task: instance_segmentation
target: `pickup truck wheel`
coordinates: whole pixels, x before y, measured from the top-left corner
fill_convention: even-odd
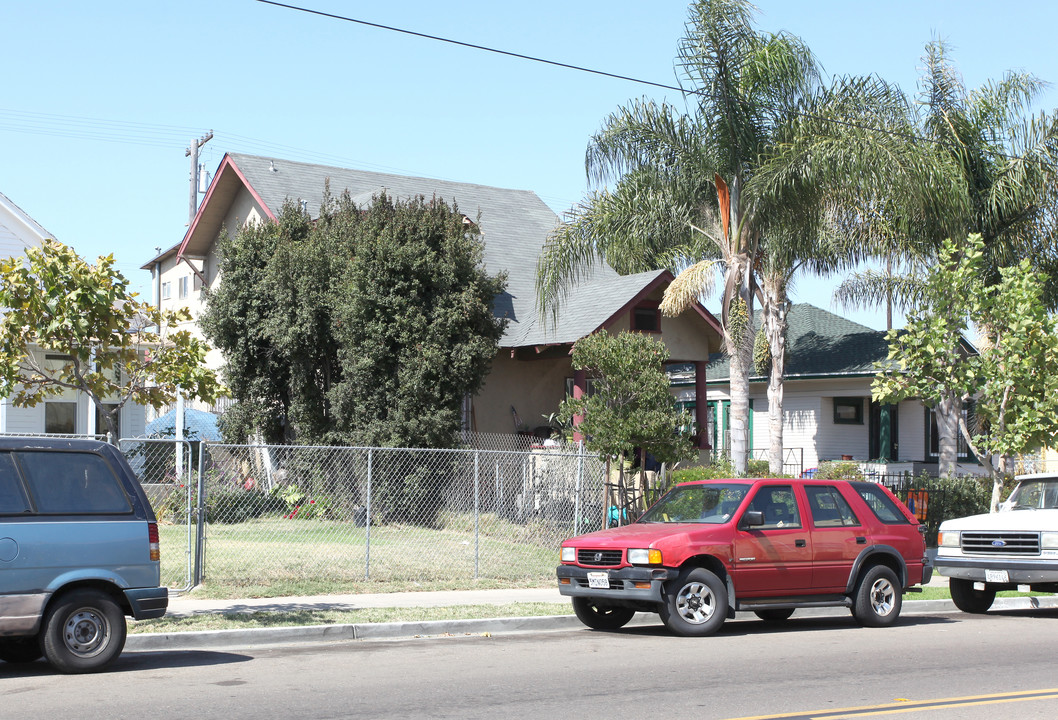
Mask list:
[[[973,581],[959,578],[949,578],[949,588],[952,599],[957,608],[964,612],[978,614],[987,612],[995,599],[996,591],[988,589],[982,590],[976,590],[973,586]]]
[[[690,568],[680,573],[677,579],[668,585],[659,611],[662,621],[676,634],[687,636],[706,636],[715,633],[726,619],[728,604],[727,590],[723,581],[716,574],[701,568]]]
[[[118,657],[125,643],[127,629],[123,612],[110,596],[97,590],[82,589],[73,591],[59,598],[44,618],[43,643],[44,655],[53,667],[63,673],[82,673],[98,671]]]
[[[764,609],[754,611],[758,618],[766,622],[773,623],[783,622],[791,617],[794,611],[793,607],[783,609]]]
[[[902,591],[896,575],[888,566],[876,565],[867,570],[861,580],[854,597],[853,614],[857,621],[864,626],[877,627],[892,625],[899,616],[902,603]]]
[[[35,636],[30,637],[22,637],[0,638],[0,660],[10,663],[31,663],[42,657],[43,653],[41,649],[39,639]]]
[[[575,613],[584,624],[593,629],[600,630],[616,630],[627,624],[635,614],[634,610],[627,608],[609,606],[596,603],[593,599],[582,597],[574,597],[572,602]]]

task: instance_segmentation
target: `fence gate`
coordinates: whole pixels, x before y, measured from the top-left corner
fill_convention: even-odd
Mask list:
[[[188,591],[194,584],[195,552],[198,543],[200,515],[196,506],[199,443],[169,439],[136,439],[120,439],[119,447],[139,479],[152,505],[158,520],[161,555],[161,584],[177,592]]]

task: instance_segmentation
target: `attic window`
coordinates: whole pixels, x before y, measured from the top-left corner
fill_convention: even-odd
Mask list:
[[[650,333],[661,333],[661,320],[660,311],[657,303],[642,303],[633,309],[631,315],[631,330],[634,331]]]

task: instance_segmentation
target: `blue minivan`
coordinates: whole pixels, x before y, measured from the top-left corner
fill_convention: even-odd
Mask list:
[[[28,663],[43,657],[61,673],[97,672],[119,656],[126,640],[126,615],[139,619],[162,617],[168,605],[168,589],[160,586],[159,538],[155,515],[143,490],[122,454],[110,444],[89,440],[0,437],[0,661]]]

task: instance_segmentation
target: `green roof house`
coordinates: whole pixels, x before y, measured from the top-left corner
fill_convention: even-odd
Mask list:
[[[862,462],[883,461],[883,473],[937,469],[938,441],[934,412],[918,400],[906,400],[894,406],[883,406],[871,400],[871,385],[878,363],[885,363],[889,351],[884,332],[872,329],[809,304],[793,304],[788,315],[787,358],[784,391],[784,465],[789,473],[810,470],[822,462],[846,459]],[[721,452],[730,446],[728,434],[730,399],[728,358],[717,353],[706,368],[708,395],[708,430],[712,447]],[[769,444],[768,421],[767,376],[756,373],[750,379],[750,445],[752,457],[766,459]],[[683,366],[670,373],[676,393],[685,406],[697,409],[687,389],[694,380],[693,368]],[[960,471],[980,472],[962,442],[959,447]]]

